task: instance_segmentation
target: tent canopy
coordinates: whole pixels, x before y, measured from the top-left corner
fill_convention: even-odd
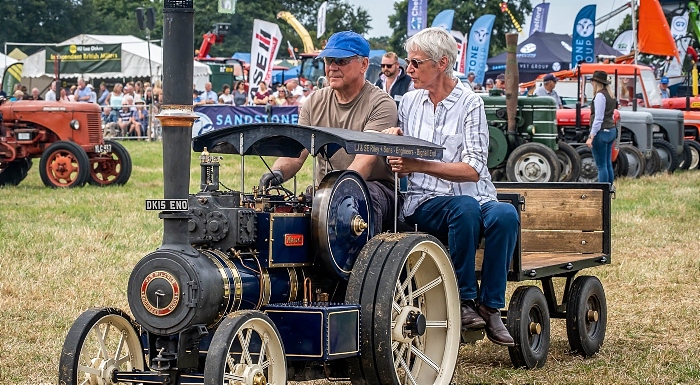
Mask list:
[[[0,84],[2,80],[4,75],[5,69],[11,65],[17,62],[18,61],[14,59],[8,55],[4,55],[3,53],[0,53]]]
[[[518,45],[516,50],[519,69],[520,82],[531,81],[543,73],[559,71],[570,68],[571,54],[571,35],[540,32],[536,32]],[[494,78],[499,74],[505,72],[507,53],[503,53],[487,60],[488,70],[485,78]],[[595,55],[604,55],[621,56],[620,52],[616,51],[596,37],[595,42]]]
[[[149,72],[149,43],[132,35],[101,35],[81,34],[60,43],[58,45],[81,44],[122,44],[121,72],[79,73],[62,73],[61,78],[76,78],[84,75],[90,79],[99,78],[125,78],[150,77],[151,71],[154,77],[162,76],[163,56],[162,48],[154,44],[150,44],[151,67]],[[24,62],[23,78],[48,80],[49,82],[53,77],[52,73],[47,74],[45,70],[46,64],[46,50],[41,50],[36,53],[27,57]],[[203,86],[209,79],[211,72],[210,68],[205,64],[197,62],[192,59],[194,63],[194,82]]]

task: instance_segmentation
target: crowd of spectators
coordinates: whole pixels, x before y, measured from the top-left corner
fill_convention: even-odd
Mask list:
[[[302,87],[297,79],[291,79],[283,83],[274,83],[271,85],[263,81],[258,83],[258,92],[250,98],[247,91],[247,83],[243,81],[235,82],[232,88],[228,83],[223,85],[221,91],[217,93],[213,91],[211,82],[206,83],[204,91],[197,90],[193,85],[193,105],[220,104],[239,106],[253,105],[254,106],[263,106],[267,105],[276,106],[300,106],[316,90],[311,81],[305,81]]]

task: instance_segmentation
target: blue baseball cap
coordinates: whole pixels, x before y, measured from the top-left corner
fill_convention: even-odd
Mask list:
[[[669,80],[667,76],[666,78],[665,76],[661,78],[660,83],[663,84],[669,84]]]
[[[369,57],[370,47],[369,43],[363,36],[351,31],[344,31],[342,32],[337,32],[330,37],[325,47],[318,56],[318,58],[328,57],[339,58],[344,58],[354,56]]]

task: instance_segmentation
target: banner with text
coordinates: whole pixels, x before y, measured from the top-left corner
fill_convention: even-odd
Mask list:
[[[61,59],[59,68],[61,73],[87,73],[118,72],[122,71],[121,65],[122,53],[121,44],[70,44],[72,45],[54,46],[48,46],[45,48],[46,54],[45,73],[54,74],[54,62],[57,56]]]
[[[458,51],[456,61],[453,70],[459,72],[463,74],[465,73],[465,60],[467,40],[465,36],[459,31],[449,31],[455,39],[457,43]]]
[[[570,66],[573,68],[581,61],[588,63],[595,63],[595,52],[594,48],[595,44],[595,25],[596,5],[592,4],[584,7],[578,13],[573,27],[572,48],[572,57]]]
[[[252,37],[251,52],[251,60],[249,72],[249,99],[253,100],[255,95],[258,91],[258,84],[262,81],[269,85],[272,77],[272,73],[273,63],[276,58],[280,45],[282,34],[277,24],[257,19],[255,19]]]
[[[423,29],[427,26],[427,0],[408,0],[407,25],[407,36],[409,37],[413,35]]]
[[[468,47],[466,56],[467,58],[466,72],[474,72],[476,76],[474,81],[479,84],[483,84],[486,68],[486,64],[489,52],[491,32],[495,21],[495,15],[483,15],[476,20],[472,27],[468,36]]]
[[[529,35],[531,35],[535,32],[546,32],[546,28],[548,12],[550,3],[539,3],[533,10],[532,15]]]
[[[326,21],[327,5],[328,5],[327,1],[324,1],[319,7],[317,15],[317,39],[325,33],[326,29]]]
[[[447,10],[444,10],[439,13],[432,22],[431,27],[441,27],[447,30],[447,31],[451,31],[452,28],[455,11],[451,9]]]
[[[265,106],[241,106],[219,105],[203,105],[194,107],[194,111],[198,118],[193,124],[192,135],[195,137],[211,131],[226,127],[237,125],[255,123],[275,123],[298,124],[299,114],[299,106],[273,106],[269,109],[269,113],[265,111]]]

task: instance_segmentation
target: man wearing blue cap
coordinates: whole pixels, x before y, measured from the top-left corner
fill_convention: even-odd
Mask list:
[[[670,97],[669,83],[669,79],[665,76],[661,78],[659,88],[662,100]]]
[[[326,76],[328,80],[329,87],[317,90],[306,99],[300,110],[299,125],[341,128],[357,131],[373,131],[378,132],[396,125],[398,120],[396,104],[389,95],[365,80],[365,74],[369,66],[369,55],[370,47],[368,41],[355,32],[346,31],[333,34],[318,58],[324,60]],[[381,232],[382,222],[386,224],[393,223],[394,175],[383,157],[362,154],[354,155],[347,154],[344,149],[336,149],[327,148],[326,154],[320,153],[317,159],[317,171],[316,180],[320,182],[327,173],[336,170],[355,170],[367,181],[367,186],[371,196],[373,210],[372,229],[374,234]],[[301,169],[308,155],[308,151],[304,150],[299,158],[278,158],[273,165],[270,172],[263,175],[260,180],[260,188],[278,185],[291,178]]]
[[[534,95],[541,96],[548,96],[554,99],[556,103],[557,109],[562,108],[562,103],[560,98],[558,94],[554,89],[556,85],[557,79],[552,73],[546,75],[543,79],[543,85],[539,87],[534,91]]]

